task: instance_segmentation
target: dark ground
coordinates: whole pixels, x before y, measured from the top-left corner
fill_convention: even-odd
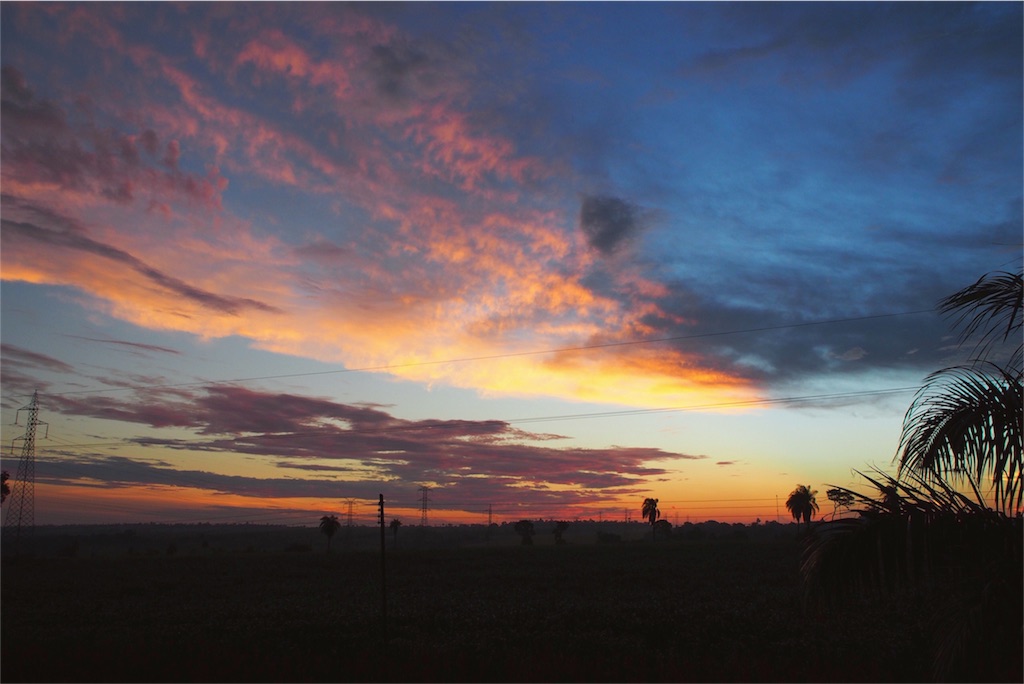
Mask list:
[[[649,539],[604,545],[586,544],[392,550],[389,533],[387,563],[387,632],[382,633],[380,551],[346,550],[338,537],[329,555],[320,536],[317,546],[290,545],[293,551],[219,548],[216,543],[119,554],[64,553],[65,557],[5,558],[2,573],[0,680],[5,681],[709,681],[925,681],[929,678],[930,622],[927,606],[864,606],[811,615],[801,609],[798,571],[800,544],[794,539],[676,539],[652,544]]]

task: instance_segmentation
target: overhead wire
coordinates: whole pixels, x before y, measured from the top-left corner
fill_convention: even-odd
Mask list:
[[[857,322],[930,313],[935,313],[933,308],[908,311],[821,320],[702,333],[619,341],[564,347],[551,348],[466,357],[462,357],[336,369],[212,380],[146,385],[145,390],[171,389],[184,387],[247,383],[255,381],[354,373],[377,372],[425,366],[463,363],[529,356],[574,352],[710,338],[724,336],[774,331],[853,322]],[[133,387],[116,387],[114,388],[71,390],[59,393],[65,395],[98,394],[138,390]]]
[[[218,380],[148,386],[146,390],[190,386],[240,383],[252,381],[346,373],[383,371],[409,367],[490,360],[514,357],[582,351],[695,339],[897,317],[933,312],[929,309],[781,325],[656,338],[652,338],[548,349],[367,367]],[[720,409],[817,401],[821,402],[859,397],[880,396],[917,391],[916,387],[891,388],[788,397],[719,402],[700,405],[664,407],[528,417],[501,421],[507,424],[518,424],[594,418],[618,417],[656,413]],[[342,434],[369,434],[451,427],[451,421],[434,423],[409,423],[381,429],[356,428],[345,430]],[[60,438],[54,438],[60,443],[58,451],[89,448],[122,447],[134,443],[144,446],[137,438],[108,442],[72,443]],[[530,502],[513,504],[512,508],[518,511],[524,506],[554,507],[565,505],[589,509],[593,505],[578,501],[570,503]],[[181,483],[169,486],[205,487],[201,479],[182,474]],[[93,508],[115,512],[129,512],[135,509],[92,502]],[[62,394],[84,394],[130,390],[134,388],[117,388],[71,391]],[[435,510],[457,510],[466,512],[466,506],[444,501],[444,506],[434,505]],[[81,465],[65,462],[61,464],[66,470],[87,476]],[[209,441],[198,438],[190,440],[174,440],[168,446],[178,446]],[[242,519],[261,516],[246,514],[231,514],[222,517],[226,519]],[[414,508],[421,504],[418,500],[407,504],[393,501],[392,506]],[[277,518],[291,514],[276,512],[267,515]],[[499,515],[513,512],[499,508]],[[298,436],[307,433],[295,432],[288,434]],[[200,519],[213,519],[207,515]],[[758,499],[769,502],[773,499]],[[673,503],[694,503],[679,501]]]

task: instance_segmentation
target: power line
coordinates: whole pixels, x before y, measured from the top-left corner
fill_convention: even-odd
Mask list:
[[[243,383],[261,380],[270,380],[338,374],[385,371],[424,366],[484,361],[518,357],[583,351],[710,338],[731,335],[773,331],[899,317],[935,312],[933,308],[917,310],[815,321],[702,333],[602,343],[596,344],[501,353],[497,354],[360,367],[236,378],[230,379],[149,385],[144,388],[148,390],[210,385]],[[111,388],[67,391],[60,394],[73,395],[107,393],[136,390],[132,387]]]

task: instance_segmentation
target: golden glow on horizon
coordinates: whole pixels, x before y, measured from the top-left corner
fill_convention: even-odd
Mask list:
[[[345,520],[348,512],[347,498],[277,497],[260,494],[246,496],[193,488],[161,485],[106,487],[93,483],[83,485],[36,483],[37,524],[119,522],[260,522],[315,525],[320,516],[334,514]],[[661,483],[650,488],[650,495],[659,498],[661,517],[674,525],[709,520],[727,523],[777,520],[784,523],[790,518],[784,503],[789,490],[775,497],[771,495],[749,496],[746,490],[705,490],[683,497],[679,484]],[[561,503],[517,502],[513,500],[497,502],[492,507],[493,521],[499,523],[522,519],[571,520],[641,521],[641,504],[647,493],[603,499],[586,498],[574,503],[571,496]],[[457,508],[436,500],[428,510],[428,524],[487,524],[488,504],[479,504]],[[406,525],[419,525],[421,510],[417,505],[391,505],[385,494],[385,515],[387,522],[397,517]],[[377,512],[376,499],[356,500],[353,507],[355,525],[375,525]],[[831,513],[830,504],[819,491],[820,516]]]

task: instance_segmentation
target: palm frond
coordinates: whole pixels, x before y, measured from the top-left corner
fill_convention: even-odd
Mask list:
[[[851,598],[921,597],[930,608],[938,635],[934,675],[940,680],[1021,681],[1020,641],[1022,634],[1024,555],[1022,505],[1022,441],[1024,345],[1019,343],[1007,364],[997,365],[987,360],[995,345],[1020,335],[1022,324],[1022,274],[999,273],[986,276],[939,303],[942,314],[958,314],[955,325],[961,328],[960,345],[975,339],[977,358],[972,365],[948,368],[929,375],[906,413],[897,454],[898,469],[896,477],[877,471],[870,476],[858,473],[876,489],[873,496],[840,487],[834,490],[851,496],[858,515],[817,525],[804,550],[801,567],[805,601],[810,608]],[[994,505],[989,506],[979,487],[988,479]]]
[[[943,482],[932,482],[911,472],[902,480],[877,470],[873,476],[857,473],[875,488],[875,496],[842,487],[835,487],[853,498],[858,516],[820,524],[804,551],[801,568],[806,600],[813,605],[854,596],[886,596],[899,589],[913,586],[934,576],[937,549],[959,537],[956,525],[962,520],[992,512],[981,502],[972,500]]]
[[[840,487],[836,488],[854,498],[858,516],[818,524],[804,548],[801,565],[804,601],[808,608],[818,609],[856,599],[887,599],[899,595],[925,596],[936,617],[935,628],[939,636],[935,657],[935,676],[940,680],[979,679],[983,681],[1003,681],[1006,674],[1020,672],[1019,641],[1021,630],[1024,541],[1021,516],[1008,516],[985,505],[978,492],[973,499],[942,481],[909,472],[899,479],[876,470],[871,476],[857,473],[874,487],[874,495]]]
[[[996,342],[1005,341],[1016,333],[1018,340],[1022,325],[1022,308],[1024,304],[1024,281],[1021,273],[999,272],[983,276],[975,283],[941,300],[939,304],[939,311],[945,315],[958,314],[953,327],[961,327],[960,344],[964,344],[981,331],[974,350],[983,358]],[[1020,357],[1020,346],[1014,356]]]
[[[992,364],[948,368],[929,375],[905,415],[898,452],[899,472],[911,471],[924,475],[970,479],[976,483],[991,478],[996,506],[1005,511],[1019,510],[1024,496],[1022,485],[1022,412],[1024,408],[1024,390],[1020,373],[1006,370]]]

